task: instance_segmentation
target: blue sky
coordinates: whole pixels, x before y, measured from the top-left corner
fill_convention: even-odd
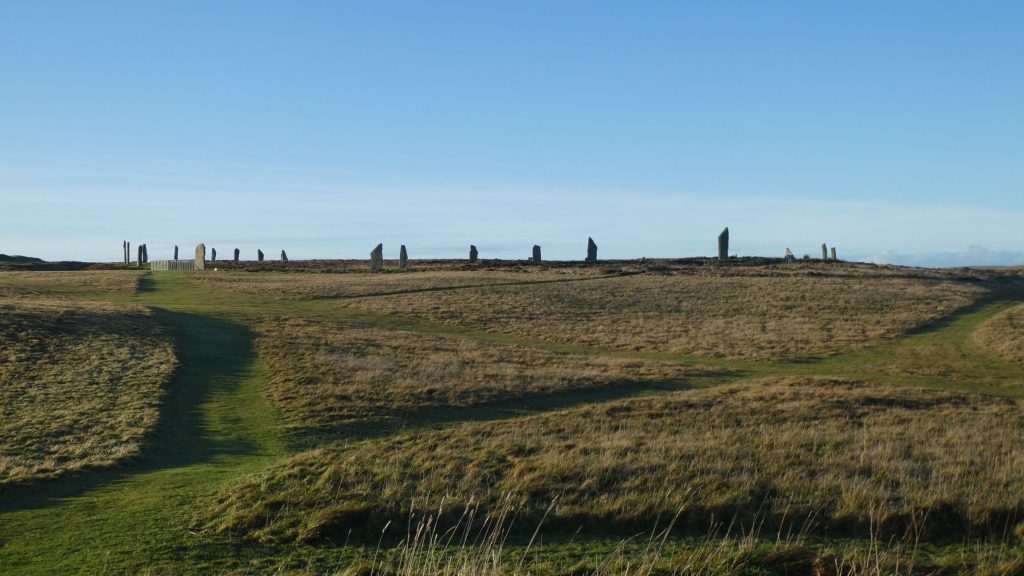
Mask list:
[[[235,247],[300,258],[364,257],[381,240],[390,258],[404,242],[413,257],[460,257],[475,242],[484,257],[525,258],[536,242],[550,258],[583,258],[587,235],[596,238],[602,257],[629,258],[713,254],[718,230],[730,226],[734,253],[747,254],[816,253],[826,241],[847,258],[928,265],[1023,263],[1024,255],[1024,2],[574,2],[0,2],[0,251],[60,259],[114,260],[122,239],[149,243],[151,258],[202,241],[226,253]]]

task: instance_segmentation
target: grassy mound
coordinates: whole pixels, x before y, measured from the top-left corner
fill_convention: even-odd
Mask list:
[[[780,379],[631,399],[513,420],[483,423],[320,449],[301,454],[226,490],[204,508],[201,522],[208,530],[262,541],[344,539],[352,533],[376,534],[388,522],[405,522],[411,514],[440,513],[441,522],[454,522],[473,504],[487,511],[516,499],[520,526],[535,527],[553,501],[546,527],[626,535],[648,529],[679,511],[678,527],[705,530],[717,523],[785,528],[788,524],[811,531],[859,535],[914,532],[924,538],[960,538],[969,533],[1001,532],[1023,519],[1024,481],[1017,472],[1024,468],[1024,404],[1017,400],[888,387],[825,379]]]
[[[572,391],[635,388],[678,385],[684,378],[702,373],[702,369],[663,361],[608,358],[554,353],[521,346],[445,338],[406,331],[360,327],[340,322],[286,318],[263,321],[256,327],[256,346],[270,377],[269,395],[285,416],[293,431],[326,432],[340,427],[414,417],[429,418],[444,409],[474,407],[531,397],[541,398]]]
[[[772,359],[828,355],[865,347],[902,334],[974,302],[987,291],[968,283],[925,277],[903,277],[863,272],[827,274],[817,270],[784,272],[723,268],[699,268],[666,273],[597,279],[580,282],[468,288],[461,290],[345,300],[346,305],[389,313],[414,316],[521,336],[626,350],[640,350],[712,357]]]
[[[1010,309],[989,320],[978,329],[974,336],[975,341],[1004,359],[1024,363],[1024,304]]]
[[[0,299],[0,444],[0,486],[51,477],[82,468],[108,466],[137,455],[144,437],[156,426],[160,401],[177,362],[168,337],[145,308],[44,299]]]

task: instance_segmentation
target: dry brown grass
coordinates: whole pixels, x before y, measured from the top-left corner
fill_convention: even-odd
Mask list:
[[[176,364],[170,341],[153,316],[143,308],[39,298],[0,299],[0,486],[53,476],[87,467],[107,466],[138,454],[142,440],[156,426],[159,405]]]
[[[599,276],[602,272],[596,268],[547,269],[538,267],[511,271],[426,271],[395,273],[259,273],[228,271],[209,272],[187,276],[190,281],[206,286],[239,291],[250,294],[283,296],[299,298],[340,298],[373,294],[434,290],[453,287],[478,286],[566,280]]]
[[[353,299],[344,305],[391,313],[421,317],[520,336],[628,350],[656,351],[692,355],[764,359],[827,355],[862,347],[892,338],[973,302],[987,291],[972,284],[935,279],[845,274],[829,275],[810,273],[708,268],[670,274],[657,274],[590,280],[586,282],[471,288],[454,291]]]
[[[816,523],[835,532],[867,534],[870,529],[897,532],[915,527],[920,538],[960,538],[968,532],[1002,531],[1024,515],[1024,451],[1024,402],[1017,400],[888,387],[833,380],[767,380],[763,381],[631,399],[526,418],[479,424],[309,451],[225,491],[204,513],[208,528],[264,541],[344,537],[350,530],[379,529],[386,521],[403,521],[411,512],[437,510],[454,517],[473,501],[485,509],[496,506],[510,493],[523,499],[521,515],[528,526],[537,521],[551,502],[558,502],[546,523],[572,530],[581,525],[610,529],[649,529],[661,514],[682,510],[679,525],[704,529],[712,522],[755,521],[782,525],[784,516],[803,526]]]
[[[603,358],[548,352],[520,346],[444,338],[405,331],[355,327],[337,322],[282,318],[263,321],[256,327],[258,352],[269,374],[269,394],[294,430],[326,430],[359,422],[382,422],[401,417],[427,414],[445,408],[463,408],[534,396],[545,396],[560,392],[626,387],[636,384],[659,382],[677,382],[687,376],[701,373],[701,369],[662,361]]]
[[[29,271],[0,271],[0,297],[30,296],[58,292],[110,292],[124,294],[132,294],[137,291],[139,279],[144,273],[136,270],[117,270],[115,271],[71,271],[51,272]]]
[[[1024,304],[1010,309],[985,322],[973,335],[976,342],[981,344],[1004,359],[1024,363]]]

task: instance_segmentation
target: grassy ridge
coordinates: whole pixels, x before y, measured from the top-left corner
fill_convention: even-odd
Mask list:
[[[146,309],[138,306],[115,307],[108,304],[45,299],[0,299],[0,342],[4,343],[0,355],[0,487],[56,476],[75,470],[113,465],[139,455],[142,443],[157,425],[159,407],[177,363],[168,335]]]

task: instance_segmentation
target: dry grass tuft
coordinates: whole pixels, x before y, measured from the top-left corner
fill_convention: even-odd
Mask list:
[[[107,466],[137,455],[145,435],[154,429],[165,387],[176,365],[171,343],[151,314],[143,308],[91,303],[80,303],[42,298],[0,299],[0,443],[0,486],[49,477],[87,467]]]
[[[1003,533],[1024,515],[1024,451],[1024,402],[1017,400],[878,386],[846,381],[790,379],[765,381],[631,399],[526,418],[478,424],[314,450],[296,456],[225,491],[203,512],[207,528],[263,541],[333,539],[435,509],[445,501],[439,521],[458,517],[473,502],[490,511],[509,493],[522,497],[522,516],[527,524],[538,521],[551,501],[558,503],[546,523],[571,531],[581,527],[625,531],[649,528],[663,515],[681,511],[679,526],[706,531],[714,522],[760,523],[782,527],[788,523],[853,534],[913,532],[923,538],[960,538],[969,533]]]
[[[270,377],[269,393],[294,431],[325,431],[354,423],[381,422],[414,415],[427,415],[440,409],[478,406],[533,396],[544,396],[562,392],[627,387],[638,383],[677,382],[703,370],[663,361],[605,358],[554,353],[521,346],[436,337],[408,331],[355,327],[335,322],[287,318],[262,321],[256,328],[256,346]]]
[[[752,270],[711,268],[680,273],[608,278],[575,283],[483,287],[444,292],[347,300],[346,305],[391,313],[416,316],[515,335],[621,349],[736,358],[785,358],[827,355],[867,346],[899,335],[969,304],[986,292],[971,284],[940,280],[882,276],[779,273]]]

